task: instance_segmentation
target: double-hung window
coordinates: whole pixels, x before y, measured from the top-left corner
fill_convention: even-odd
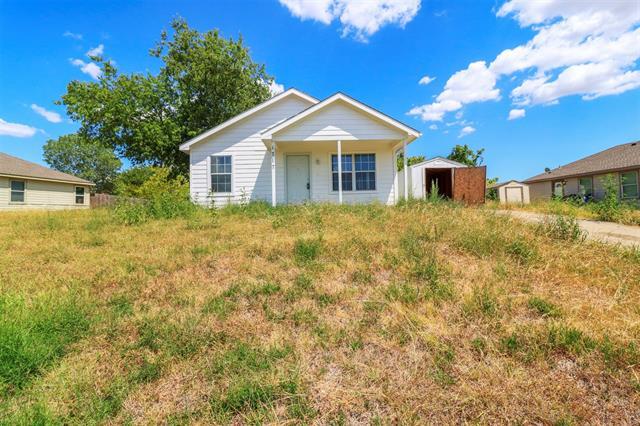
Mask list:
[[[211,191],[214,193],[232,193],[232,157],[226,155],[224,156],[211,156]]]
[[[343,154],[341,163],[342,171],[342,191],[372,191],[376,190],[376,163],[375,154]],[[338,156],[334,153],[331,157],[332,185],[332,191],[339,191],[338,172]]]
[[[591,197],[593,194],[593,178],[591,177],[581,177],[583,178],[579,178],[579,194],[583,196],[586,196]]]
[[[17,203],[24,203],[25,199],[25,181],[13,180],[10,183],[10,201]]]
[[[633,171],[631,172],[624,172],[620,174],[621,190],[621,196],[623,199],[638,198],[638,176],[637,172]]]
[[[85,202],[85,188],[83,187],[75,187],[75,203],[78,204],[84,204]]]

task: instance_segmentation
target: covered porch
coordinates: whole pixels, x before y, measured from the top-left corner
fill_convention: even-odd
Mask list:
[[[400,154],[406,154],[407,145],[421,135],[417,131],[342,94],[338,94],[269,129],[262,134],[262,141],[270,152],[271,174],[271,202],[273,206],[284,203],[299,203],[307,201],[345,203],[380,202],[384,204],[394,204],[401,198],[408,198],[409,186],[397,184],[399,180],[408,181],[407,155],[403,155],[404,167],[401,176],[397,171],[397,159]],[[404,194],[397,193],[402,185]]]

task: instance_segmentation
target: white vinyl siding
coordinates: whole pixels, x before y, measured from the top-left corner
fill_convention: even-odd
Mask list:
[[[264,109],[197,144],[192,146],[190,152],[190,188],[191,196],[194,201],[204,205],[223,205],[230,201],[240,201],[244,196],[249,200],[271,200],[271,174],[270,155],[265,144],[261,141],[260,133],[269,127],[309,107],[312,103],[297,97],[291,96]],[[231,194],[210,194],[210,155],[229,155],[233,157],[233,182]],[[284,194],[278,193],[279,202]]]
[[[43,209],[47,210],[89,208],[89,186],[84,186],[71,183],[57,182],[28,179],[17,179],[5,177],[0,177],[0,210],[14,210]],[[20,180],[24,182],[24,202],[11,202],[11,181]],[[82,204],[76,204],[76,187],[84,188],[84,196]]]
[[[399,140],[404,136],[401,132],[377,121],[366,114],[356,110],[343,102],[336,102],[316,112],[297,123],[273,135],[275,141],[322,141],[339,139],[343,141],[354,140]]]

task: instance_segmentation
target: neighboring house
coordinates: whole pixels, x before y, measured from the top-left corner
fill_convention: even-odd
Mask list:
[[[418,131],[342,93],[338,93],[320,101],[296,89],[290,89],[182,144],[179,149],[190,155],[190,191],[193,201],[203,205],[214,205],[255,200],[268,200],[272,205],[307,201],[349,203],[377,201],[386,204],[393,204],[403,197],[408,197],[408,187],[399,192],[399,181],[407,180],[408,167],[400,174],[396,173],[396,156],[405,150],[406,146],[421,135]]]
[[[43,209],[47,210],[89,208],[89,190],[94,184],[86,180],[2,153],[0,153],[0,210]]]
[[[488,189],[495,189],[497,192],[499,200],[501,204],[530,204],[530,198],[529,185],[518,181],[512,180],[506,182],[496,183],[488,186]]]
[[[640,145],[637,141],[619,145],[530,178],[524,181],[529,187],[531,200],[548,199],[553,196],[562,197],[570,195],[578,195],[592,197],[596,199],[603,198],[605,191],[604,180],[607,175],[612,175],[622,200],[639,200],[638,184],[640,167]]]
[[[435,157],[410,166],[410,187],[414,198],[425,198],[429,193],[433,184],[437,185],[439,194],[444,197],[452,198],[453,192],[454,169],[459,168],[466,168],[466,165],[458,162],[441,157]]]

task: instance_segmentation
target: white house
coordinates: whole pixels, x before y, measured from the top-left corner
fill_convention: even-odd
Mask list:
[[[290,89],[182,144],[179,149],[190,155],[190,190],[192,199],[199,204],[206,205],[255,200],[268,200],[273,205],[308,201],[350,203],[378,201],[387,204],[393,204],[403,197],[408,198],[408,185],[400,192],[399,180],[408,181],[406,164],[401,176],[396,171],[396,156],[406,150],[406,146],[421,135],[418,131],[342,93],[337,93],[322,101],[295,89]]]

